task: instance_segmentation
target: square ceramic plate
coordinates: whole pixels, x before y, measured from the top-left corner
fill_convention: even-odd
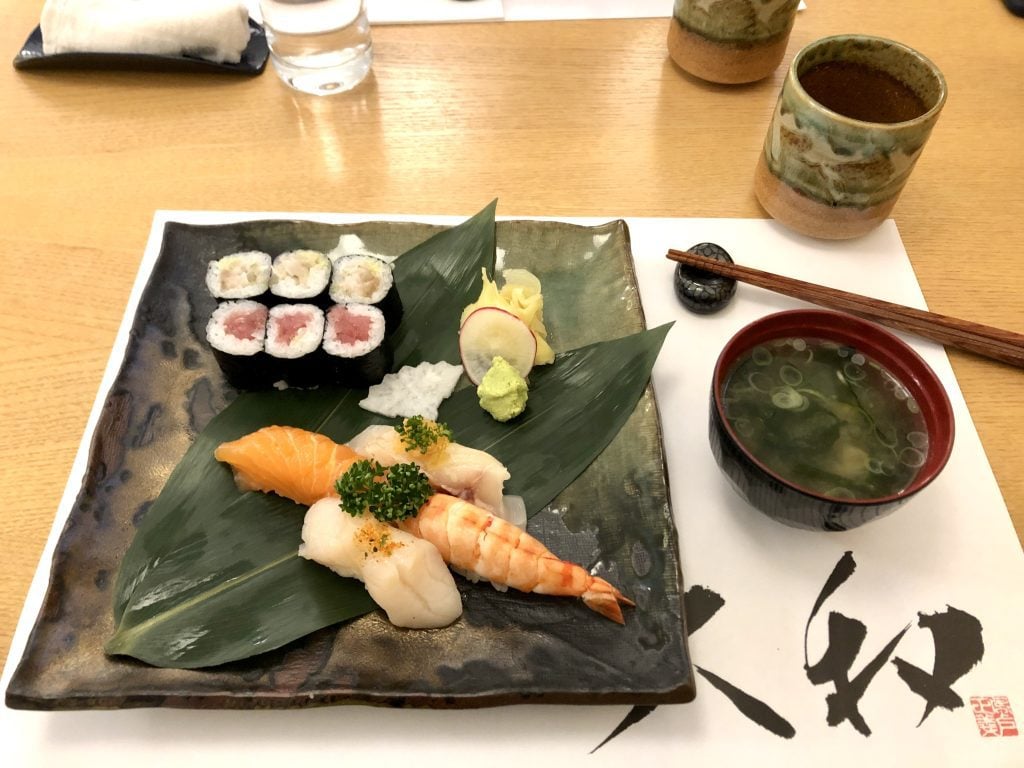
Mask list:
[[[14,59],[13,64],[16,69],[30,70],[41,69],[105,69],[174,72],[206,72],[248,75],[258,75],[264,70],[269,52],[268,45],[263,27],[249,19],[250,39],[239,63],[219,63],[196,57],[186,56],[167,56],[147,54],[76,52],[53,54],[44,54],[41,28],[36,26]]]
[[[562,557],[595,568],[638,602],[622,627],[595,615],[578,601],[507,592],[457,579],[465,607],[463,617],[446,629],[422,632],[395,629],[377,612],[325,629],[263,655],[214,668],[193,670],[155,668],[129,658],[105,656],[102,646],[113,632],[112,586],[121,559],[143,514],[196,434],[233,397],[203,340],[203,328],[214,303],[204,290],[207,260],[236,251],[257,249],[275,253],[300,247],[328,251],[342,242],[347,250],[397,256],[440,229],[426,224],[374,222],[335,225],[298,221],[252,221],[214,226],[167,224],[160,253],[139,303],[123,364],[107,399],[93,439],[85,480],[57,546],[49,587],[26,650],[7,690],[7,705],[18,708],[63,709],[159,706],[241,708],[295,707],[346,702],[433,707],[474,707],[524,702],[649,704],[689,702],[695,694],[693,673],[687,649],[678,540],[671,513],[659,421],[653,392],[649,386],[620,433],[590,467],[530,522],[529,530]],[[624,221],[593,227],[539,221],[506,221],[497,224],[497,244],[506,266],[534,270],[545,287],[545,320],[557,349],[570,349],[642,330],[645,325]]]

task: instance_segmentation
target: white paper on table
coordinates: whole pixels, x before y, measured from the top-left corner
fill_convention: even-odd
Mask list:
[[[503,0],[367,0],[367,12],[371,24],[440,23],[459,22],[499,21],[504,19],[504,11]]]
[[[673,0],[559,0],[555,2],[546,2],[546,0],[505,0],[505,20],[510,21],[603,19],[628,18],[668,17],[672,15]]]
[[[552,2],[545,0],[366,0],[368,16],[371,24],[391,24],[508,21],[561,20],[670,17],[673,5],[672,0],[559,0]],[[258,0],[248,0],[251,14],[256,21],[261,19]],[[803,10],[807,5],[801,0],[798,9]]]
[[[500,21],[504,19],[503,0],[366,0],[367,15],[371,25],[412,24]],[[245,0],[249,8],[250,15],[257,23],[262,23],[262,16],[259,5],[259,0]]]
[[[284,711],[190,711],[162,709],[47,713],[0,709],[4,765],[197,766],[341,761],[346,765],[449,767],[453,761],[513,764],[616,766],[641,758],[647,766],[757,764],[761,766],[963,765],[1016,766],[1024,765],[1024,738],[982,736],[982,726],[1000,727],[997,718],[972,714],[972,696],[1015,707],[1016,724],[1024,717],[1024,662],[1018,648],[1024,633],[1024,556],[946,355],[939,345],[905,337],[934,368],[950,394],[958,429],[950,464],[936,481],[896,513],[850,532],[825,534],[786,528],[750,509],[730,488],[713,462],[707,439],[707,399],[712,367],[722,345],[737,329],[768,312],[807,305],[742,284],[732,304],[716,316],[685,313],[674,297],[667,249],[717,241],[740,263],[923,308],[923,298],[893,221],[857,241],[829,243],[803,238],[765,220],[626,218],[648,327],[675,321],[653,371],[685,583],[717,592],[726,604],[690,638],[691,657],[700,671],[694,703],[660,707],[590,754],[631,712],[627,706],[576,707],[529,705],[466,711],[397,710],[356,706]],[[390,219],[457,223],[462,218],[291,213],[158,212],[112,355],[16,633],[2,678],[5,690],[43,599],[54,547],[80,485],[92,432],[123,356],[136,304],[157,256],[165,221],[211,224],[262,218],[304,218],[337,223]],[[864,737],[847,723],[826,725],[826,699],[833,685],[811,685],[804,671],[804,632],[815,598],[846,551],[856,560],[856,572],[825,604],[809,630],[808,655],[813,664],[824,654],[826,617],[833,610],[864,623],[868,634],[849,671],[852,678],[902,630],[907,632],[866,688],[858,707],[872,733]],[[972,615],[983,625],[984,658],[949,682],[964,706],[934,709],[922,722],[924,703],[896,674],[895,657],[930,673],[936,660],[932,633],[918,625],[919,616],[947,612],[950,606]],[[716,676],[769,706],[796,731],[784,739],[756,724],[710,683],[704,673]],[[566,219],[586,225],[607,219]]]
[[[504,0],[505,10],[504,17],[506,21],[563,20],[634,18],[649,18],[668,17],[672,15],[673,0],[557,0],[550,2],[546,0]],[[797,9],[806,8],[805,4],[802,0]]]

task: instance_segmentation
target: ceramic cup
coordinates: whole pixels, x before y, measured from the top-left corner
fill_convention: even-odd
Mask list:
[[[801,233],[825,239],[845,239],[860,236],[874,228],[889,215],[930,134],[946,99],[946,85],[939,68],[915,50],[888,39],[859,35],[840,35],[815,41],[799,51],[786,75],[755,173],[755,193],[762,206],[780,222]]]
[[[765,78],[777,68],[784,55],[800,0],[675,0],[668,36],[668,52],[675,63],[691,74],[708,81],[725,84],[749,83]]]

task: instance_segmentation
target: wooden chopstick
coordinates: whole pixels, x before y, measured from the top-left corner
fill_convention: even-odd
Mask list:
[[[985,325],[913,308],[858,294],[815,284],[739,265],[724,263],[689,252],[669,249],[667,258],[714,274],[731,278],[824,307],[848,312],[869,320],[922,337],[1019,367],[1024,367],[1024,335]]]

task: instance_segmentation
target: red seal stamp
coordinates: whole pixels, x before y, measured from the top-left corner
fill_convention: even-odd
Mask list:
[[[972,696],[970,700],[972,709],[980,735],[986,737],[1019,736],[1019,731],[1009,699],[1005,696]]]

